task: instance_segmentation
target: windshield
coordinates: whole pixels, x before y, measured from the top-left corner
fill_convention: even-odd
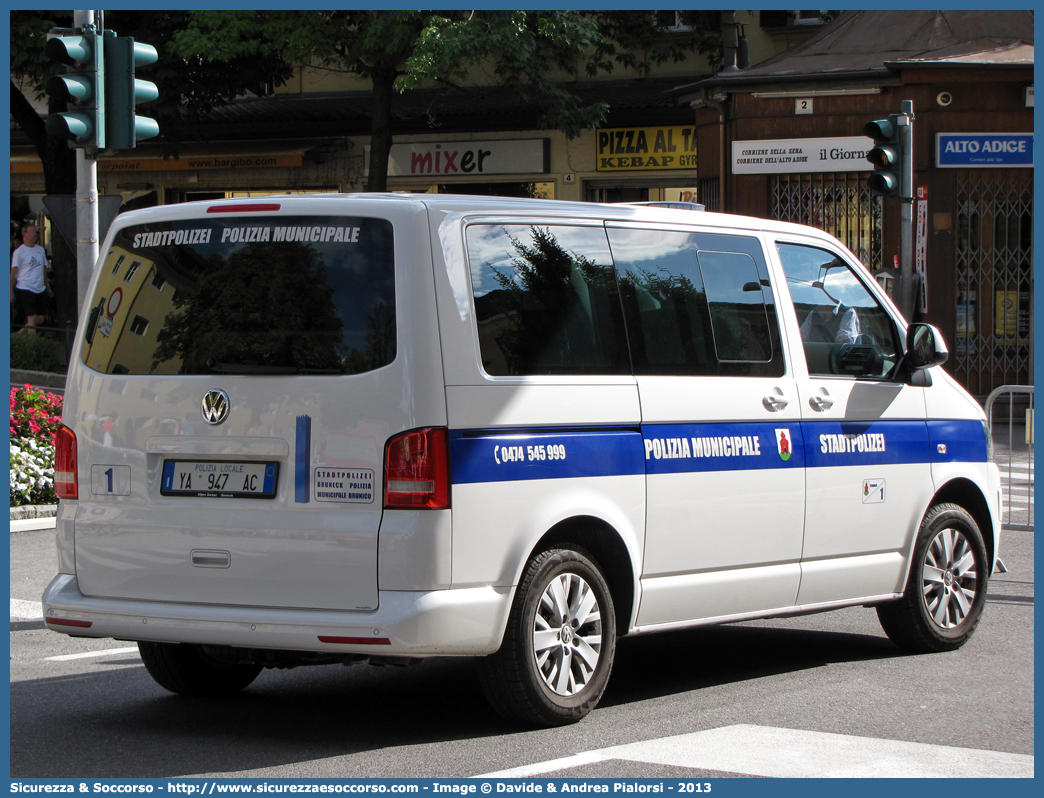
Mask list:
[[[394,360],[396,349],[392,226],[387,220],[356,217],[280,217],[274,219],[253,217],[171,221],[127,227],[118,232],[103,262],[80,352],[83,363],[96,371],[117,374],[354,374],[382,367]]]

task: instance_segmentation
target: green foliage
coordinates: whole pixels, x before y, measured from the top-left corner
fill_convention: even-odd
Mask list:
[[[12,388],[10,396],[10,505],[15,506],[56,503],[57,499],[53,488],[54,466],[54,435],[61,421],[62,397],[27,384],[19,388]]]
[[[581,68],[590,76],[621,66],[647,76],[654,65],[679,61],[694,53],[709,54],[712,67],[721,65],[721,39],[718,12],[681,12],[681,21],[688,29],[677,34],[658,24],[656,11],[600,11],[596,12],[543,10],[539,11],[484,11],[471,13],[463,17],[431,16],[399,81],[400,90],[420,85],[423,80],[454,84],[467,80],[470,68],[493,62],[493,81],[511,90],[520,101],[540,108],[539,126],[560,129],[570,138],[601,123],[609,109],[605,103],[584,104],[578,96],[554,81],[556,74],[574,74]]]
[[[10,448],[9,479],[10,483],[10,507],[30,505],[56,504],[57,500],[53,485],[54,473],[54,446],[38,444],[34,439],[24,441],[12,441]]]
[[[389,145],[391,81],[400,93],[429,81],[456,86],[467,80],[471,67],[490,67],[493,81],[511,91],[518,101],[539,109],[538,126],[561,129],[569,138],[601,123],[609,110],[605,102],[585,103],[579,96],[555,82],[556,75],[574,75],[582,68],[589,76],[621,66],[647,75],[654,64],[680,60],[694,52],[710,54],[712,65],[721,63],[720,12],[679,12],[687,31],[676,32],[659,25],[654,11],[439,11],[298,11],[190,11],[186,27],[172,34],[172,49],[188,60],[203,54],[215,61],[256,56],[289,65],[303,62],[372,79],[375,100],[370,190],[385,188],[372,182]]]
[[[63,347],[57,342],[38,334],[34,335],[15,334],[10,337],[10,368],[14,369],[46,372],[51,373],[66,373],[65,353]]]
[[[267,10],[263,12],[249,11],[190,11],[186,26],[172,35],[172,48],[184,58],[197,58],[202,53],[216,62],[259,56],[291,67],[296,64],[309,64],[371,78],[374,71],[384,66],[395,67],[408,56],[424,21],[424,11],[314,10],[292,11]]]

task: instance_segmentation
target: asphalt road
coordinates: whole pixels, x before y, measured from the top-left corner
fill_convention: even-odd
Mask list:
[[[776,739],[800,739],[813,750],[837,744],[843,753],[891,746],[936,757],[936,765],[962,774],[962,763],[996,752],[1015,754],[1015,768],[1033,768],[1033,532],[1007,532],[1002,547],[1009,573],[993,576],[983,620],[974,638],[958,652],[925,656],[903,656],[882,633],[872,610],[856,608],[793,619],[755,622],[621,640],[611,682],[601,705],[584,722],[558,730],[524,730],[501,721],[485,704],[470,659],[429,660],[415,667],[328,666],[264,672],[240,697],[219,701],[176,698],[152,683],[131,643],[70,638],[44,630],[42,620],[11,618],[11,777],[462,777],[521,768],[551,776],[696,778],[782,772],[728,759],[692,759],[686,749],[712,750],[712,736],[722,738],[721,750],[771,758]],[[14,533],[11,538],[11,598],[36,601],[54,572],[53,531]]]

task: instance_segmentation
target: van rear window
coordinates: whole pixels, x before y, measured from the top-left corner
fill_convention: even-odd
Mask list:
[[[103,262],[81,349],[82,362],[96,372],[135,374],[356,374],[386,366],[396,355],[396,330],[392,225],[388,220],[357,217],[252,217],[180,220],[126,227],[117,234]]]

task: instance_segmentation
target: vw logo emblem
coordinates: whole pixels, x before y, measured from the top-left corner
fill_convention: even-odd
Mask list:
[[[220,389],[211,389],[204,396],[201,403],[201,412],[204,419],[208,424],[216,425],[221,423],[227,418],[230,408],[230,401],[227,393]]]

